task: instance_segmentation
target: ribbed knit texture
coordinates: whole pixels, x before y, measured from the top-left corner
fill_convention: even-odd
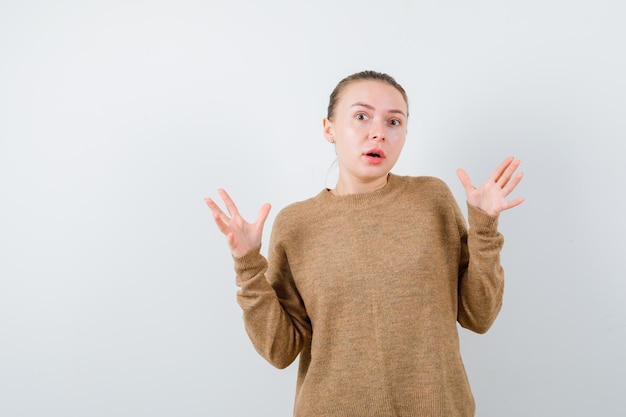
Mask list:
[[[277,368],[287,367],[300,354],[294,413],[298,417],[470,417],[474,415],[474,402],[460,356],[457,323],[476,332],[486,332],[501,308],[504,280],[499,258],[504,238],[497,232],[497,219],[472,206],[468,206],[469,234],[462,214],[447,186],[440,180],[430,177],[403,177],[390,174],[385,187],[367,194],[335,196],[328,189],[308,200],[292,204],[281,211],[275,219],[267,262],[258,249],[235,261],[239,303],[243,310],[246,329],[257,351]]]

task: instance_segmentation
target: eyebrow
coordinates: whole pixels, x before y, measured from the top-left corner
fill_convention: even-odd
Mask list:
[[[375,108],[373,106],[366,103],[358,102],[357,102],[353,104],[349,107],[363,107],[367,108],[371,110],[375,110]],[[396,109],[393,109],[389,110],[389,113],[395,113],[402,114],[405,118],[406,116],[406,114],[401,110]]]

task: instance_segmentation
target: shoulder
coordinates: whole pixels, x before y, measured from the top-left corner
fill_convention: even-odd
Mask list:
[[[399,188],[401,197],[396,200],[405,207],[410,207],[409,213],[417,215],[420,221],[428,217],[433,224],[458,225],[463,223],[461,211],[455,198],[449,187],[442,179],[431,176],[421,176],[415,177],[408,176],[397,178],[403,186]]]
[[[433,210],[442,213],[455,213],[458,209],[458,205],[454,196],[448,185],[442,179],[431,176],[393,176],[394,180],[397,182],[395,204],[402,205],[406,205],[414,209],[420,207],[426,210]]]
[[[279,211],[275,218],[273,229],[294,230],[305,224],[309,223],[316,214],[323,210],[323,206],[320,201],[320,196],[323,192],[314,197],[305,200],[294,202],[286,206]]]
[[[290,218],[302,216],[319,205],[319,195],[314,197],[304,200],[291,203],[281,209],[276,217],[285,218]]]
[[[451,192],[447,184],[439,178],[431,176],[400,176],[392,174],[392,178],[397,182],[400,189],[404,191],[415,192],[419,192],[422,196],[425,195],[432,194],[451,195]]]

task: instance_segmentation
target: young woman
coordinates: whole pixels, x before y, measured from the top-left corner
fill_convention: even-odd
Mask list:
[[[324,136],[336,149],[340,176],[334,189],[323,189],[317,196],[285,207],[275,218],[267,260],[260,253],[262,230],[271,206],[263,205],[255,222],[247,224],[224,189],[219,191],[229,214],[224,213],[212,199],[205,199],[220,230],[226,237],[234,259],[239,302],[250,339],[260,354],[276,367],[284,368],[300,356],[294,411],[295,417],[387,417],[406,416],[469,417],[474,415],[474,402],[460,356],[457,323],[480,334],[487,331],[501,308],[504,280],[499,256],[504,240],[497,230],[498,214],[522,203],[523,199],[505,200],[522,179],[518,160],[507,157],[484,184],[476,189],[463,169],[456,171],[467,194],[469,229],[447,185],[434,177],[408,177],[391,174],[405,141],[409,111],[404,89],[389,75],[366,70],[343,79],[331,94],[327,117],[323,120]]]

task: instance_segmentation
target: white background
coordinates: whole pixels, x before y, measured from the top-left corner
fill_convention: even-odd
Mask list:
[[[520,158],[526,177],[514,195],[528,199],[521,207],[501,215],[507,285],[503,310],[489,334],[478,336],[461,329],[463,355],[476,398],[479,417],[623,416],[626,409],[626,328],[624,150],[626,135],[626,7],[620,0],[434,1],[170,1],[31,1],[0,1],[0,416],[72,416],[289,416],[292,410],[296,365],[279,372],[257,355],[243,330],[229,251],[202,199],[224,186],[251,220],[263,202],[273,203],[265,237],[279,208],[315,194],[327,185],[327,172],[334,159],[333,149],[323,138],[321,124],[331,90],[342,77],[367,68],[390,73],[409,92],[411,115],[406,147],[394,173],[439,176],[449,184],[464,210],[464,195],[454,170],[463,166],[476,183],[482,182],[506,155]]]

